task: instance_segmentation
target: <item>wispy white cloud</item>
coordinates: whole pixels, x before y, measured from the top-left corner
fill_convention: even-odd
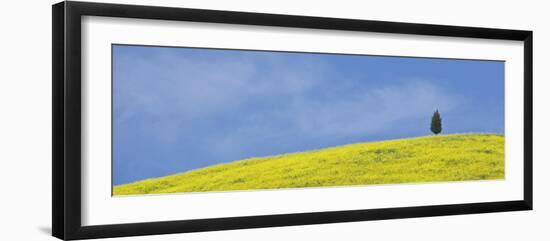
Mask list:
[[[326,136],[339,136],[361,133],[365,135],[386,131],[400,121],[429,115],[436,108],[445,111],[456,107],[458,99],[437,85],[436,81],[405,79],[387,84],[381,83],[357,91],[356,85],[362,81],[356,79],[335,81],[325,76],[331,67],[313,57],[298,64],[273,55],[245,56],[238,58],[189,58],[164,54],[145,59],[128,61],[133,65],[120,68],[136,70],[133,74],[124,74],[117,77],[115,88],[116,96],[115,109],[116,121],[121,125],[137,116],[143,123],[141,131],[149,133],[151,137],[167,143],[175,143],[179,138],[195,134],[209,122],[229,126],[225,128],[214,129],[209,133],[202,133],[200,138],[210,140],[213,148],[239,150],[262,140],[283,139],[295,139],[297,135],[313,137]],[[339,89],[339,96],[331,93],[332,89]]]
[[[295,111],[299,118],[300,127],[303,131],[315,133],[336,134],[342,134],[363,133],[366,135],[378,132],[386,131],[393,126],[396,122],[430,115],[436,108],[445,111],[449,110],[456,106],[458,100],[448,93],[430,82],[424,81],[416,81],[413,83],[404,83],[400,85],[395,85],[376,87],[367,90],[350,98],[348,97],[325,103],[305,100],[296,107]]]

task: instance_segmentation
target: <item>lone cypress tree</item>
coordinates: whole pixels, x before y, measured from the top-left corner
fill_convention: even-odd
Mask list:
[[[442,120],[438,111],[437,109],[433,114],[431,121],[431,125],[430,130],[436,135],[442,132]]]

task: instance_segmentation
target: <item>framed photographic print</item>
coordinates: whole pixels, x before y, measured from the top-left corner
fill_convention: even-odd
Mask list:
[[[532,210],[532,31],[527,31],[284,15],[66,1],[53,5],[53,236],[63,239],[79,239],[344,222],[523,210]]]

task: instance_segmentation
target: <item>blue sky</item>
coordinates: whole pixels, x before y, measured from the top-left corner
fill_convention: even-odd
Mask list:
[[[299,53],[113,45],[113,183],[117,185],[148,178],[168,175],[211,165],[245,158],[308,150],[351,143],[418,136],[430,135],[429,125],[433,111],[439,109],[443,119],[443,133],[483,132],[504,133],[504,62],[489,61]]]

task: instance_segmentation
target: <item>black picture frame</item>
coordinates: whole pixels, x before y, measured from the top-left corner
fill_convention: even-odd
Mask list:
[[[53,161],[52,230],[53,236],[64,240],[176,233],[299,225],[420,217],[528,210],[533,209],[532,169],[532,131],[533,106],[532,67],[533,35],[532,31],[436,25],[299,16],[161,7],[65,1],[52,5],[52,17],[53,31],[52,35],[53,123]],[[393,208],[271,215],[205,219],[90,226],[81,226],[81,141],[83,137],[81,129],[81,56],[81,20],[82,16],[95,16],[203,22],[319,29],[359,31],[386,33],[460,37],[524,41],[524,194],[522,200],[511,200],[507,201]]]

